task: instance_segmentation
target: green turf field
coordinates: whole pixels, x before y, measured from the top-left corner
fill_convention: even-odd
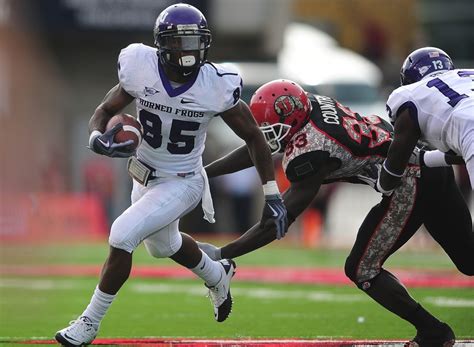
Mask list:
[[[410,325],[381,308],[355,287],[317,285],[252,283],[239,281],[237,276],[233,283],[232,290],[235,300],[233,313],[225,323],[214,322],[210,301],[206,296],[206,290],[200,280],[178,280],[131,278],[124,287],[102,323],[100,337],[142,337],[149,336],[172,337],[224,338],[265,337],[394,339],[407,339],[413,337],[415,331]],[[57,329],[61,328],[83,311],[98,280],[94,277],[22,277],[9,275],[0,278],[0,340],[4,341],[16,338],[51,338]],[[474,339],[474,290],[470,288],[411,288],[411,294],[430,310],[453,327],[459,339]],[[106,243],[90,245],[27,247],[1,246],[1,264],[102,264],[107,253]],[[274,265],[278,277],[278,266],[331,267],[339,268],[342,273],[347,251],[308,250],[279,244],[236,259],[238,265]],[[387,267],[455,269],[445,253],[435,251],[421,253],[405,252],[397,254],[387,263]],[[172,261],[151,259],[141,246],[134,256],[134,265],[170,265]]]

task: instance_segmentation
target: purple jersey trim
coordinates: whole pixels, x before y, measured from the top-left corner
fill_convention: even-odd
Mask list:
[[[200,68],[194,73],[189,81],[182,85],[177,88],[173,88],[164,70],[160,61],[158,59],[158,67],[161,80],[164,87],[170,97],[174,97],[179,95],[185,92],[191,88],[196,80],[199,73]]]
[[[419,131],[421,131],[420,128],[418,118],[418,111],[416,106],[413,102],[409,101],[408,101],[406,102],[405,102],[398,108],[397,113],[397,117],[406,109],[407,109],[410,117],[415,123]]]

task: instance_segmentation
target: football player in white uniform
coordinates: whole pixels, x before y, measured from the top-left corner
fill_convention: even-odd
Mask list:
[[[446,157],[443,152],[452,153],[463,158],[470,178],[471,186],[474,190],[474,69],[454,69],[454,65],[451,59],[443,50],[432,47],[425,47],[416,50],[407,57],[401,69],[401,86],[392,93],[387,102],[387,111],[394,127],[394,140],[390,147],[387,158],[383,164],[378,183],[378,187],[380,191],[390,194],[400,181],[406,167],[412,151],[419,140],[425,143],[429,146],[441,150],[431,152],[424,156],[425,166],[436,166],[446,164]]]
[[[213,223],[213,208],[206,174],[203,168],[202,157],[208,124],[214,116],[221,116],[231,129],[246,142],[249,152],[262,180],[266,203],[263,212],[262,223],[274,222],[279,233],[285,233],[288,226],[285,208],[275,181],[270,150],[246,103],[240,99],[242,82],[238,73],[205,61],[212,38],[205,18],[199,10],[187,4],[174,4],[163,10],[157,18],[154,30],[155,48],[139,44],[132,44],[121,51],[118,60],[119,84],[112,88],[95,111],[89,123],[90,133],[89,146],[95,152],[112,157],[129,157],[128,170],[134,179],[130,207],[114,221],[109,235],[110,252],[102,270],[100,281],[86,310],[67,327],[56,333],[56,340],[64,345],[77,346],[91,343],[97,334],[100,323],[119,290],[130,275],[133,251],[143,241],[148,252],[155,257],[168,257],[188,268],[206,282],[214,309],[215,320],[221,322],[227,318],[231,310],[230,282],[236,267],[232,260],[213,261],[199,249],[194,239],[178,230],[179,219],[194,208],[201,200],[206,219]],[[110,118],[135,100],[137,108],[137,116],[143,127],[143,141],[135,153],[128,150],[130,142],[114,143],[114,134],[122,128],[121,124],[105,132],[105,126]]]

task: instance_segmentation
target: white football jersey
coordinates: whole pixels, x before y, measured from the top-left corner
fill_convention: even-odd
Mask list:
[[[438,149],[445,152],[452,150],[461,155],[462,137],[467,127],[472,127],[474,123],[474,114],[466,108],[474,109],[474,69],[457,69],[430,76],[412,84],[400,87],[391,94],[387,102],[387,110],[393,124],[401,108],[410,107],[416,108],[418,125],[421,131],[421,140]]]
[[[156,169],[157,174],[181,174],[201,172],[202,166],[202,154],[204,150],[206,135],[209,122],[215,116],[233,107],[238,101],[240,97],[242,84],[240,75],[235,71],[216,64],[204,63],[196,77],[187,83],[178,86],[168,80],[159,61],[156,48],[140,44],[132,44],[121,51],[118,61],[118,72],[120,84],[129,94],[136,98],[137,116],[143,127],[144,133],[143,140],[137,151],[137,155],[140,160]]]

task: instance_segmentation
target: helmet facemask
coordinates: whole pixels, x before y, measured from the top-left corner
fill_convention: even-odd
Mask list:
[[[158,48],[158,53],[162,64],[167,65],[181,74],[187,76],[196,70],[206,61],[208,48],[210,47],[211,35],[208,30],[192,30],[188,32],[178,30],[158,34],[155,43]]]
[[[303,127],[307,124],[312,107],[307,95],[303,88],[293,81],[283,79],[271,81],[259,87],[252,97],[249,105],[255,119],[259,125],[273,154],[282,151],[294,135]]]
[[[154,30],[154,42],[158,50],[158,54],[161,64],[171,70],[184,77],[188,76],[192,73],[198,71],[200,66],[206,61],[208,51],[211,41],[211,34],[204,16],[198,9],[188,4],[180,3],[169,6],[163,10],[156,20]]]
[[[284,140],[287,136],[291,129],[291,126],[286,124],[280,123],[266,125],[264,123],[260,128],[271,151],[271,155],[280,152],[285,146]]]

